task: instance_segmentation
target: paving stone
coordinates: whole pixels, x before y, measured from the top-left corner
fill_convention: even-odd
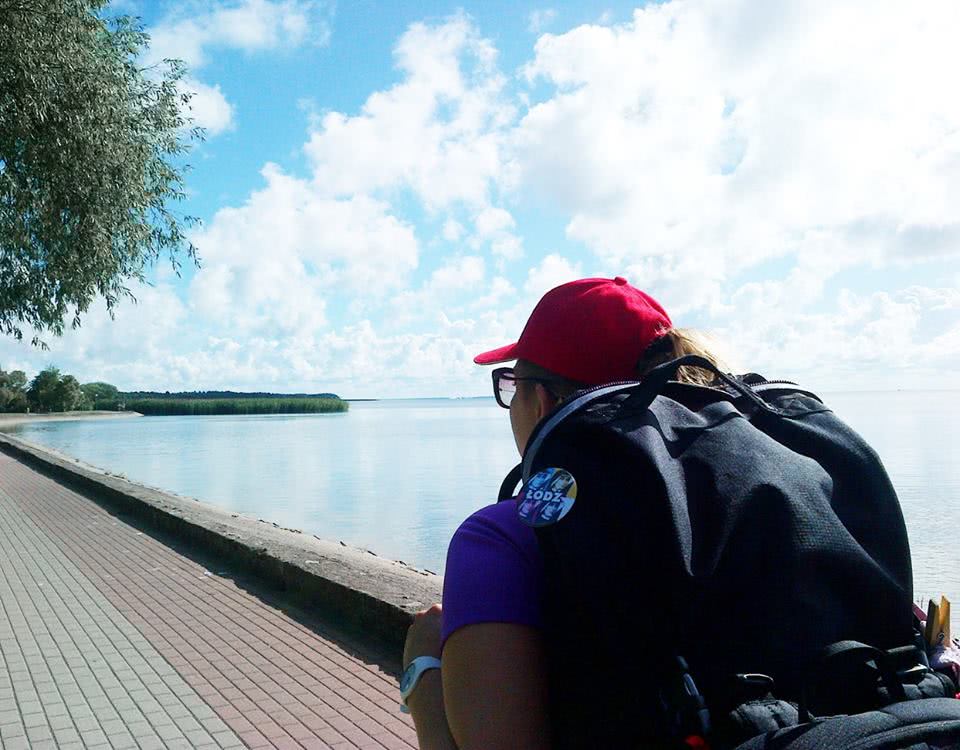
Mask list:
[[[101,722],[101,727],[103,731],[108,737],[115,734],[126,731],[126,725],[122,720],[118,719],[114,720],[110,720]]]
[[[51,685],[51,689],[48,690],[39,694],[39,699],[45,710],[48,706],[62,702],[61,694],[56,685]]]
[[[76,705],[68,705],[68,710],[71,717],[76,721],[80,719],[93,719],[94,715],[93,711],[85,701],[83,703]]]
[[[96,712],[99,709],[113,705],[112,701],[105,695],[98,695],[87,699],[87,705]]]
[[[213,742],[212,736],[202,729],[198,729],[196,730],[188,731],[184,733],[186,737],[195,747],[211,743]]]
[[[167,750],[194,750],[193,745],[185,736],[182,740],[172,740],[166,743]]]
[[[129,697],[128,696],[128,692],[121,686],[116,686],[114,687],[106,687],[105,692],[106,696],[112,701]]]
[[[152,726],[145,720],[130,722],[126,723],[126,728],[134,737],[138,739],[145,737],[152,737],[156,734]]]
[[[25,700],[19,702],[20,713],[24,716],[42,712],[43,708],[41,703],[39,701],[31,700]]]
[[[200,721],[204,729],[212,734],[214,734],[227,731],[228,727],[220,718],[211,718]]]
[[[74,725],[72,718],[66,714],[61,715],[51,716],[48,717],[48,722],[50,726],[54,731],[73,727]]]
[[[289,725],[304,748],[381,737],[382,745],[412,750],[417,744],[410,718],[396,714],[396,681],[375,664],[356,657],[357,649],[326,637],[327,627],[311,630],[225,577],[207,575],[203,567],[128,526],[92,502],[0,453],[0,737],[4,750],[16,743],[26,748],[29,728],[36,743],[57,741],[61,746],[110,747],[216,747],[225,748],[282,746],[295,740],[284,728]],[[27,716],[46,713],[45,722],[24,728],[19,717],[24,710]],[[262,715],[272,741],[247,720]],[[303,718],[320,708],[324,719],[315,728]]]
[[[180,738],[184,736],[180,730],[173,724],[155,726],[155,730],[158,736],[167,741]]]
[[[220,732],[212,733],[213,740],[221,747],[229,747],[230,743],[233,739],[233,735],[232,732],[224,731],[226,732]]]
[[[164,750],[167,746],[162,739],[155,735],[150,737],[146,737],[138,739],[138,745],[141,750]]]
[[[84,717],[74,718],[74,724],[81,733],[87,732],[100,729],[100,725],[94,716]]]
[[[26,732],[25,728],[19,720],[15,723],[0,725],[0,740],[6,740],[18,737],[24,736]]]
[[[77,743],[82,742],[79,733],[72,727],[64,729],[54,730],[54,736],[58,744],[62,745],[76,742]]]
[[[31,743],[38,743],[42,741],[54,739],[51,729],[46,725],[41,726],[27,727],[27,737]]]
[[[112,705],[108,705],[94,710],[94,716],[101,725],[108,722],[115,722],[120,720],[119,713],[114,709]]]
[[[126,694],[121,698],[112,701],[113,707],[119,711],[122,715],[126,712],[135,711],[139,713],[137,709],[136,702]]]
[[[28,730],[35,727],[47,726],[47,722],[46,715],[42,713],[38,713],[36,714],[30,714],[24,715],[22,720],[24,725]]]
[[[45,712],[50,719],[59,716],[68,716],[69,712],[66,704],[62,703],[55,703],[44,706]]]
[[[109,744],[106,736],[100,729],[94,729],[96,730],[82,731],[80,733],[82,741],[86,746],[91,747],[108,746]]]
[[[108,735],[108,740],[111,746],[115,750],[131,750],[138,747],[138,742],[126,731],[116,734]]]

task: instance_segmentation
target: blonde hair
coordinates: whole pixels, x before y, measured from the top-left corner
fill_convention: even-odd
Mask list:
[[[707,360],[723,373],[728,370],[727,366],[714,351],[706,334],[692,329],[682,328],[671,328],[660,338],[655,340],[642,355],[637,367],[637,375],[641,379],[653,368],[662,363],[687,355],[698,355]],[[700,368],[685,366],[679,368],[675,379],[681,382],[699,385],[711,385],[717,379],[713,372]]]
[[[651,343],[641,357],[635,369],[636,377],[641,380],[651,370],[659,364],[687,355],[698,355],[706,359],[721,371],[726,371],[727,367],[721,358],[713,352],[708,336],[701,332],[684,328],[671,328]],[[517,364],[522,376],[538,378],[548,382],[553,393],[562,399],[583,388],[586,384],[567,379],[527,360],[519,360]],[[678,369],[675,379],[681,382],[699,385],[711,385],[717,380],[713,372],[700,368],[685,366]]]

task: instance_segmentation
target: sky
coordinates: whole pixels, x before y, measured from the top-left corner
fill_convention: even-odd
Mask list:
[[[194,118],[207,135],[191,154],[186,210],[203,221],[191,234],[202,263],[177,276],[162,262],[111,318],[100,304],[44,351],[0,337],[0,367],[34,372],[51,363],[85,381],[104,380],[124,389],[336,392],[348,398],[487,395],[490,374],[471,362],[476,353],[514,340],[543,292],[575,277],[621,275],[662,302],[676,325],[705,330],[733,369],[789,379],[818,390],[960,389],[960,98],[955,95],[960,58],[960,4],[953,0],[672,0],[656,3],[397,2],[286,0],[168,2],[123,0],[112,7],[141,17],[152,38],[150,56],[185,60]]]

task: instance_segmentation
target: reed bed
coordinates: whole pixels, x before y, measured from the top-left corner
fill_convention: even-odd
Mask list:
[[[348,410],[348,403],[338,398],[322,398],[312,397],[292,398],[274,397],[272,398],[216,398],[210,399],[156,398],[133,399],[125,401],[125,409],[150,416],[187,415],[235,415],[258,414],[299,414],[344,412]]]

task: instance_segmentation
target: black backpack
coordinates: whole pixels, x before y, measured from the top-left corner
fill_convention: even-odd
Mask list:
[[[601,386],[576,393],[534,428],[521,464],[505,479],[500,498],[511,497],[519,479],[525,484],[515,499],[522,519],[534,526],[545,565],[544,617],[549,658],[553,746],[563,748],[695,747],[792,750],[827,748],[960,747],[960,706],[952,680],[929,669],[912,614],[912,573],[906,531],[897,497],[875,452],[814,395],[789,382],[721,374],[704,358],[689,356],[658,366],[640,382]],[[672,380],[680,366],[694,366],[715,372],[717,386],[686,385]]]

